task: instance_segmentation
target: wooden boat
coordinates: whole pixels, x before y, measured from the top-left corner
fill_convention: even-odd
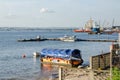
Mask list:
[[[83,62],[83,60],[81,56],[80,50],[76,49],[72,50],[73,49],[43,49],[41,52],[41,57],[42,55],[41,60],[42,63],[57,64],[64,65],[73,66],[77,66],[82,64]]]

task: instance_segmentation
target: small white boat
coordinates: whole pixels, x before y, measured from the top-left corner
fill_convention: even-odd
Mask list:
[[[63,37],[58,38],[62,41],[69,42],[75,42],[76,40],[76,36],[70,36],[66,35]]]
[[[34,52],[33,55],[33,57],[39,57],[40,55],[40,53],[36,52]]]

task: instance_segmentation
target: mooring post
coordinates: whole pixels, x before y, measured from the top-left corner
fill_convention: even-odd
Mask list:
[[[113,42],[112,45],[110,47],[110,80],[112,80],[112,55],[114,47],[114,46]]]
[[[63,68],[59,67],[59,80],[62,80],[62,69]]]
[[[94,68],[93,67],[93,61],[91,56],[90,58],[90,69]]]

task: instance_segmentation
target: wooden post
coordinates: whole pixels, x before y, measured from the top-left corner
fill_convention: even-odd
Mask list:
[[[112,50],[110,53],[110,80],[112,80]]]
[[[63,68],[59,67],[59,80],[62,80],[62,69]]]
[[[110,80],[112,80],[112,57],[113,49],[114,45],[112,43],[110,53]]]
[[[90,69],[94,68],[93,67],[93,61],[91,56],[90,58]]]

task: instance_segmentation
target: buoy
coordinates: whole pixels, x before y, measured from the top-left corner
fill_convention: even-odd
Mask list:
[[[27,56],[24,54],[23,53],[22,58],[25,58]]]

